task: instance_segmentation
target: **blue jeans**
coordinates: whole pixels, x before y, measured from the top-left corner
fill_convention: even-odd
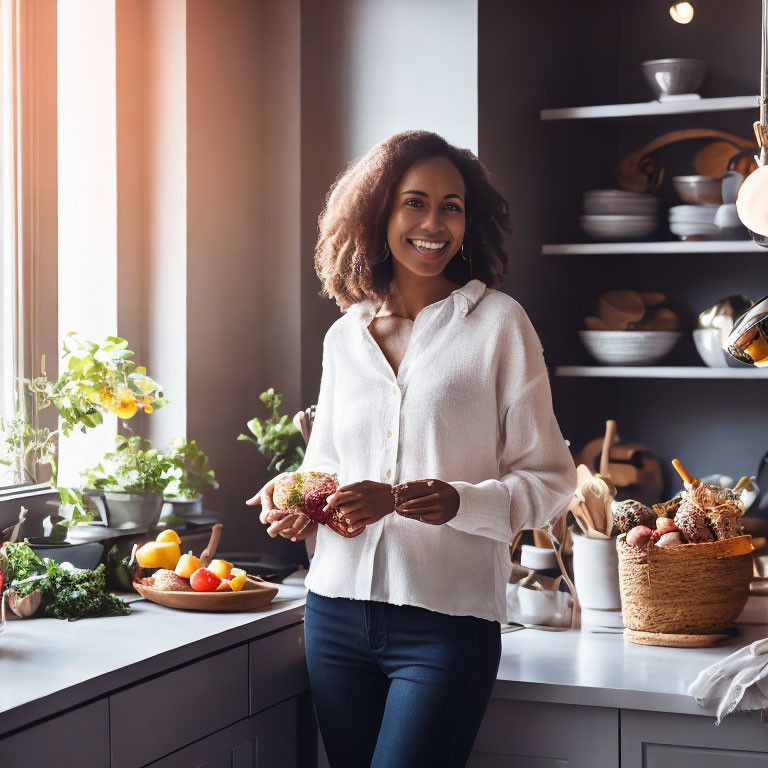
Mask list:
[[[490,697],[500,661],[501,640],[499,623],[468,616],[451,616],[412,606],[398,606],[380,602],[323,597],[309,591],[306,602],[305,625],[306,654],[312,695],[321,733],[331,768],[460,768],[465,766]]]

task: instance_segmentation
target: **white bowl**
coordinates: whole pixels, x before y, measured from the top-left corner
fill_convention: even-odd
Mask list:
[[[591,356],[600,363],[619,366],[650,365],[659,361],[669,354],[682,336],[681,332],[657,331],[600,331],[581,330],[577,334]]]
[[[586,234],[595,239],[605,241],[631,239],[641,239],[649,236],[658,228],[658,218],[654,215],[586,215],[580,217],[579,222],[581,227]]]
[[[699,355],[706,366],[716,368],[724,368],[728,367],[727,354],[721,347],[721,331],[717,328],[706,328],[704,329],[697,329],[693,331],[694,342]]]
[[[675,221],[698,222],[712,223],[720,205],[706,205],[684,205],[674,206],[669,209],[669,221]]]
[[[584,193],[584,213],[590,215],[635,215],[656,216],[660,200],[651,194],[647,193],[628,192],[623,190],[591,190]]]
[[[699,223],[683,221],[670,221],[669,226],[671,233],[683,239],[693,237],[713,237],[720,234],[720,228],[713,224],[707,223]]]

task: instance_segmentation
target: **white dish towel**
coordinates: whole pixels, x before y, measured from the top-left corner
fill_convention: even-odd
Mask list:
[[[735,711],[744,711],[768,708],[768,637],[754,642],[750,645],[737,651],[724,659],[702,670],[687,690],[700,706],[717,705],[716,724],[720,724],[723,718]]]

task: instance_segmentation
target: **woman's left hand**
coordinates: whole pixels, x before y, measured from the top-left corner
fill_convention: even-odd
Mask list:
[[[455,488],[443,481],[435,479],[411,481],[396,486],[399,505],[395,511],[402,516],[421,522],[433,525],[441,525],[453,519],[458,512],[460,501],[459,495]]]
[[[374,481],[367,480],[354,483],[338,488],[328,499],[326,510],[330,507],[337,507],[341,509],[343,523],[347,526],[350,533],[380,520],[385,516],[393,511],[393,494],[391,485]]]

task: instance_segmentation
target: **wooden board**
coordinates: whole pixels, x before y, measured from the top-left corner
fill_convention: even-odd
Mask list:
[[[228,612],[248,611],[264,607],[272,601],[279,591],[278,585],[249,576],[242,590],[238,592],[215,592],[163,591],[134,582],[133,586],[140,595],[146,599],[166,607],[185,610]]]
[[[636,644],[647,645],[688,648],[710,647],[732,639],[732,635],[726,634],[712,634],[702,635],[657,633],[638,631],[625,628],[624,636],[628,641]]]

